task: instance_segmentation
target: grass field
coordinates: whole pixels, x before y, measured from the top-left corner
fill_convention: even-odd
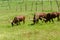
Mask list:
[[[8,3],[6,2],[2,3],[2,0],[0,3],[1,7],[0,5],[0,40],[60,40],[60,21],[55,20],[57,19],[53,20],[56,21],[54,23],[50,22],[52,23],[47,22],[49,23],[44,23],[43,21],[43,24],[40,20],[38,24],[34,25],[29,25],[33,22],[28,18],[32,18],[34,13],[35,12],[36,12],[35,8],[36,9],[35,5],[36,6],[34,1],[34,4],[31,12],[31,2],[24,1],[28,3],[27,6],[28,4],[27,9],[27,11],[25,11],[24,2],[22,5],[24,6],[20,6],[21,4],[18,4],[18,8],[17,9],[19,10],[16,11],[16,4],[17,6],[16,2],[12,2],[10,3],[11,7],[10,10],[8,5],[7,7]],[[26,17],[26,23],[25,24],[21,23],[21,25],[16,26],[12,27],[10,23],[11,20],[16,16],[18,15],[25,15]],[[49,6],[51,6],[49,1],[43,1],[43,6],[44,12],[50,12],[54,11],[52,12],[57,11],[58,11],[58,9],[57,5],[55,1],[52,1],[52,11],[51,11],[51,7]],[[38,2],[37,8],[38,6],[37,11],[38,12],[42,12],[42,9],[41,2]],[[19,9],[22,7],[22,11]],[[41,9],[41,10],[40,11],[40,9]]]

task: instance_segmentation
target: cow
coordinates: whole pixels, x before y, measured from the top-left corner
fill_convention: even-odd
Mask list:
[[[57,18],[58,22],[59,20],[60,13],[58,12],[53,12],[51,13],[47,13],[45,17],[46,21],[45,19],[45,22],[49,22],[47,21],[52,22],[50,21],[54,22],[53,19],[56,18]]]
[[[54,23],[53,18],[51,13],[47,13],[49,14],[45,14],[47,15],[43,18],[47,19],[43,21],[45,21],[45,23],[49,21],[50,23],[51,21],[51,19]]]
[[[55,12],[51,13],[54,14],[52,16],[55,14],[54,18],[58,18],[57,19],[58,22],[60,20],[59,15],[60,17],[60,12]]]
[[[21,16],[18,16],[14,17],[13,21],[11,22],[12,26],[15,24],[17,25],[21,23],[20,22],[26,23],[25,22],[25,16],[19,15]]]
[[[46,15],[46,13],[35,13],[33,19],[33,24],[38,23],[39,20],[43,20]]]

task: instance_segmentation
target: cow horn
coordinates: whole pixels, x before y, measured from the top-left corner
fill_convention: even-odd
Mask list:
[[[47,20],[45,18],[41,17],[43,20]]]

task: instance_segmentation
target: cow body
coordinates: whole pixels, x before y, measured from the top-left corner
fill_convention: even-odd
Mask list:
[[[34,24],[38,22],[40,18],[41,21],[42,19],[43,18],[47,15],[44,13],[35,13],[33,18],[33,22]]]
[[[12,22],[11,23],[13,27],[14,24],[18,24],[17,25],[21,22],[23,21],[24,24],[25,22],[25,16],[17,16],[15,17],[14,18]]]
[[[47,21],[51,22],[50,21],[54,22],[53,19],[56,18],[57,18],[58,22],[59,20],[60,13],[58,12],[54,12],[46,14],[45,20],[46,18],[45,22],[49,22]]]

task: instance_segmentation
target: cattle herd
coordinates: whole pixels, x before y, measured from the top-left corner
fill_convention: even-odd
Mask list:
[[[33,25],[39,22],[39,20],[41,20],[45,22],[46,24],[49,20],[50,23],[51,21],[54,22],[54,20],[52,19],[57,18],[58,22],[60,19],[59,20],[60,12],[51,12],[47,13],[41,12],[43,13],[34,13],[32,23],[33,21],[32,25]],[[14,23],[15,24],[17,25],[21,23],[20,22],[26,23],[25,22],[25,16],[21,15],[22,16],[18,16],[14,17],[14,18],[11,23],[13,27]]]

